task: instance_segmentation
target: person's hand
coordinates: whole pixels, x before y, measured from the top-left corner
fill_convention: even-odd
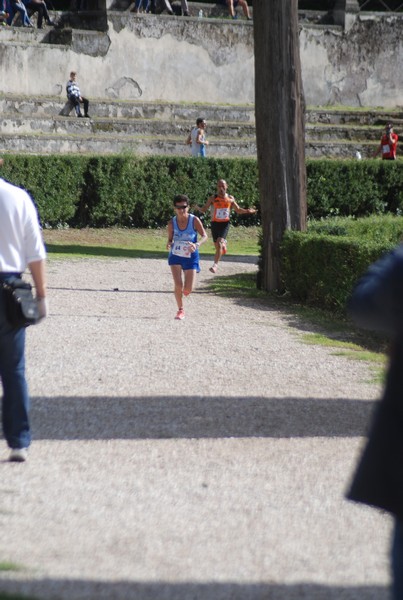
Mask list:
[[[198,247],[199,245],[197,243],[189,242],[188,245],[189,248],[191,253],[194,253]]]
[[[170,242],[167,242],[166,247],[167,250],[170,250],[172,245]]]
[[[249,213],[250,214],[254,214],[258,211],[254,208],[250,208],[248,209]]]
[[[48,301],[46,297],[41,297],[43,298],[36,298],[38,310],[38,321],[40,321],[46,318],[48,314]]]

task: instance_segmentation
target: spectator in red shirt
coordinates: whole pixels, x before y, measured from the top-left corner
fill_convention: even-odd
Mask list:
[[[382,159],[387,160],[396,160],[396,154],[398,138],[398,135],[393,132],[393,125],[390,123],[388,123],[385,128],[385,132],[382,136],[380,144],[378,148],[373,157],[375,158],[380,152],[382,155]]]

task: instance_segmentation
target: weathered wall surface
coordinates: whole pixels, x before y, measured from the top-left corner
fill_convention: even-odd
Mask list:
[[[26,44],[28,31],[0,30],[0,69],[1,91],[8,94],[47,95],[65,96],[64,87],[71,69],[77,70],[82,93],[92,98],[163,100],[208,103],[254,103],[253,27],[251,23],[243,21],[233,22],[214,19],[193,19],[132,15],[112,11],[108,16],[109,30],[105,33],[73,31],[70,45],[51,45],[39,42],[44,33],[37,30],[29,32],[32,43]],[[373,20],[360,18],[347,33],[340,28],[305,24],[301,27],[300,42],[304,89],[307,105],[341,104],[356,106],[403,106],[403,71],[400,67],[403,56],[403,16],[384,16]]]
[[[304,27],[300,33],[300,46],[304,88],[307,104],[320,105],[381,106],[389,107],[403,106],[403,71],[401,67],[403,56],[403,17],[398,15],[390,16],[385,15],[381,18],[373,19],[359,17],[353,27],[346,33],[334,28],[327,28],[316,26]]]

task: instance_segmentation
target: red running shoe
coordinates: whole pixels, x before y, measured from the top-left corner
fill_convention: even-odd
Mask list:
[[[176,320],[183,320],[185,317],[184,309],[182,308],[180,309],[179,309],[175,317]]]

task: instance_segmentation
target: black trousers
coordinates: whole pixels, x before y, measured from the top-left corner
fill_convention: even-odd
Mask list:
[[[72,95],[69,99],[72,104],[74,105],[76,113],[77,116],[81,115],[80,104],[80,99]],[[88,114],[89,102],[89,100],[83,97],[82,98],[81,102],[83,103],[85,116],[89,115]]]

